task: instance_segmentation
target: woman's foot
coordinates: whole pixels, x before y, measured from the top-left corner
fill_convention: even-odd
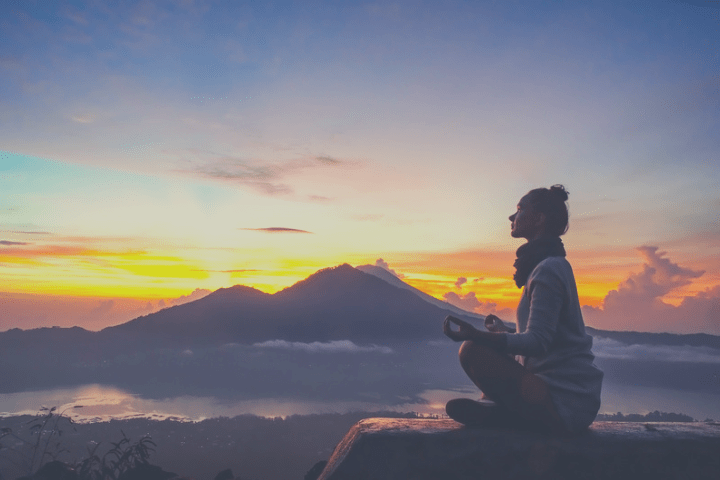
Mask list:
[[[496,403],[488,400],[482,401],[477,401],[465,398],[449,400],[446,405],[446,412],[448,416],[457,422],[470,426],[499,426],[500,415]]]

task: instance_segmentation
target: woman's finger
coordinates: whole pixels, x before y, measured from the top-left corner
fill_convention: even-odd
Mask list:
[[[453,332],[448,318],[447,317],[444,321],[443,326],[443,331],[446,335],[451,336]]]
[[[458,318],[451,316],[449,316],[445,319],[448,320],[460,327],[466,326],[470,325],[468,323]]]

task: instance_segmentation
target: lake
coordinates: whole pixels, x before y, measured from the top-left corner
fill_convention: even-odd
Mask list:
[[[192,421],[249,414],[267,417],[360,411],[389,411],[443,414],[446,401],[459,397],[477,398],[479,393],[462,371],[457,358],[457,346],[448,341],[411,344],[349,352],[323,352],[251,346],[227,346],[203,350],[167,352],[153,360],[120,357],[93,369],[69,365],[64,373],[50,378],[55,384],[44,384],[35,376],[25,375],[31,382],[24,388],[0,390],[0,415],[35,414],[41,406],[58,406],[61,410],[76,405],[84,407],[65,412],[82,422],[141,417],[160,419],[174,418]],[[596,363],[605,373],[600,413],[647,413],[655,410],[689,415],[698,420],[709,418],[720,420],[720,350],[688,347],[627,346],[598,340]],[[78,380],[95,377],[94,381]]]
[[[169,418],[190,421],[196,421],[217,417],[232,417],[243,414],[251,414],[266,417],[282,417],[320,413],[345,413],[355,411],[380,411],[417,412],[423,414],[444,414],[444,405],[450,399],[460,397],[477,398],[479,392],[471,385],[460,385],[455,389],[428,389],[419,394],[424,403],[387,404],[370,400],[346,401],[330,401],[284,398],[264,398],[235,400],[210,396],[179,396],[161,399],[144,397],[140,394],[108,385],[93,384],[74,387],[5,394],[0,394],[0,416],[11,416],[36,413],[41,406],[56,407],[81,423],[142,417],[159,420]],[[720,395],[700,392],[688,392],[665,388],[623,385],[607,383],[603,387],[601,413],[645,413],[657,410],[666,412],[683,413],[701,421],[707,418],[720,419]],[[71,408],[82,404],[82,408]]]

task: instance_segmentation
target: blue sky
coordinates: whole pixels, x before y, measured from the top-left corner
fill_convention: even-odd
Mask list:
[[[157,301],[240,282],[273,292],[322,267],[342,263],[371,263],[382,257],[417,286],[441,298],[459,276],[493,278],[495,286],[473,291],[482,301],[510,308],[517,295],[510,280],[513,251],[520,245],[508,236],[508,218],[520,196],[533,187],[564,183],[570,192],[571,228],[565,239],[588,305],[600,308],[607,293],[654,261],[636,248],[657,245],[675,264],[704,274],[679,283],[656,300],[676,305],[720,285],[719,162],[720,98],[719,9],[710,1],[615,2],[202,2],[30,2],[0,4],[0,133],[1,241],[17,242],[1,251],[5,277],[0,292],[71,295],[74,291],[107,296],[114,290],[136,298],[142,290]],[[278,227],[309,231],[308,236],[251,229]],[[122,276],[113,262],[125,262]]]

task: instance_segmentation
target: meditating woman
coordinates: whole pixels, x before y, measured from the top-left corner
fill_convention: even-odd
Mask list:
[[[576,433],[584,430],[593,422],[599,409],[603,372],[593,364],[592,339],[585,331],[575,280],[560,237],[568,228],[567,192],[561,184],[532,190],[519,201],[516,212],[510,216],[512,237],[528,239],[517,251],[515,282],[523,290],[517,310],[517,332],[508,328],[495,315],[488,315],[485,320],[487,331],[478,330],[468,323],[452,316],[445,318],[443,332],[454,341],[464,341],[459,352],[461,365],[470,378],[490,402],[459,399],[450,400],[446,406],[447,415],[459,422],[468,425],[507,426],[536,429],[562,434]],[[453,330],[452,323],[460,329]]]

